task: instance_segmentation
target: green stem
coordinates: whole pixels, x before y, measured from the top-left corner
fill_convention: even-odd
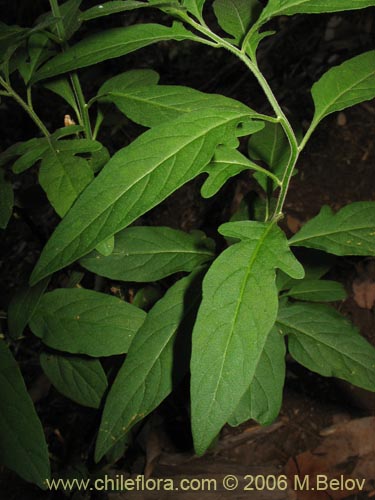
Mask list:
[[[76,72],[75,72],[70,75],[71,81],[79,111],[78,118],[79,123],[84,127],[86,137],[92,140],[92,132],[89,113],[87,104],[85,100],[79,78]],[[58,4],[58,0],[49,0],[53,16],[57,18],[57,22],[56,25],[58,36],[62,45],[63,50],[66,49],[65,36],[65,30],[61,15],[60,9]]]
[[[34,122],[42,133],[46,138],[51,148],[54,149],[52,144],[51,137],[50,133],[44,124],[35,112],[33,108],[27,104],[17,92],[0,76],[0,83],[6,91],[10,97],[12,97],[24,110]]]
[[[289,185],[299,153],[298,144],[295,134],[291,125],[280,106],[267,81],[259,69],[256,63],[251,60],[246,53],[220,37],[213,32],[207,27],[199,24],[189,17],[184,20],[198,31],[214,41],[220,46],[226,49],[238,57],[247,67],[255,77],[263,90],[276,116],[273,120],[279,122],[285,133],[290,146],[290,156],[282,177],[282,183],[275,210],[272,219],[277,221],[282,215],[282,211]],[[245,47],[246,37],[243,46]]]

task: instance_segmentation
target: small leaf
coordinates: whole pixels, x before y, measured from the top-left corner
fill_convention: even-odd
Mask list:
[[[43,62],[51,56],[48,50],[49,38],[45,33],[41,33],[37,32],[30,36],[27,42],[27,51],[25,54],[25,58],[18,63],[18,69],[25,83],[28,84],[36,69]]]
[[[235,411],[230,418],[228,422],[230,426],[237,426],[248,420],[253,419],[263,425],[267,425],[274,421],[279,413],[281,407],[285,374],[285,356],[286,352],[284,339],[277,331],[274,326],[269,333],[262,352],[257,364],[252,382],[241,399]]]
[[[39,356],[42,369],[56,389],[62,394],[72,400],[81,405],[93,408],[99,408],[104,394],[108,385],[105,373],[99,360],[86,359],[72,356],[63,356],[43,353]]]
[[[6,228],[13,211],[14,196],[13,191],[12,183],[5,179],[4,173],[3,169],[0,169],[0,229],[5,229]]]
[[[98,253],[98,257],[106,257],[112,254],[113,250],[114,250],[115,240],[114,236],[112,234],[112,236],[98,244],[96,248],[96,249]]]
[[[76,44],[47,62],[35,75],[34,81],[52,77],[70,71],[99,63],[108,59],[119,57],[157,42],[167,40],[174,40],[179,41],[188,39],[195,40],[200,40],[197,36],[187,30],[179,23],[175,22],[172,27],[168,27],[156,24],[138,24],[123,28],[115,28],[92,35]]]
[[[97,5],[82,12],[79,17],[81,21],[86,21],[114,14],[145,7],[150,7],[147,3],[135,0],[113,0]]]
[[[238,44],[247,32],[252,22],[256,19],[258,11],[260,7],[258,0],[215,0],[213,4],[214,12],[220,26],[225,32],[233,36],[233,37]]]
[[[375,202],[354,202],[344,207],[334,214],[330,208],[326,206],[323,207],[318,215],[306,223],[289,241],[290,245],[295,246],[300,246],[322,250],[329,253],[340,256],[349,255],[359,255],[366,256],[375,255]]]
[[[14,157],[19,156],[19,158],[13,163],[12,169],[14,173],[19,174],[32,167],[36,162],[40,160],[48,149],[48,143],[46,138],[34,138],[30,140],[23,143],[18,143],[15,148],[11,150],[12,146],[9,148],[9,155],[12,150]],[[5,153],[4,154],[8,153],[8,149]]]
[[[168,85],[153,85],[147,84],[147,86],[130,86],[127,88],[110,89],[106,99],[111,101],[129,118],[133,121],[141,125],[148,127],[153,127],[176,118],[185,113],[201,110],[205,107],[228,107],[230,110],[237,106],[242,107],[243,105],[237,101],[221,95],[211,94],[204,93],[188,87]],[[257,122],[259,128],[263,128],[263,122]],[[253,133],[251,130],[247,133]]]
[[[289,159],[290,153],[289,143],[281,126],[279,123],[274,123],[266,122],[264,128],[259,132],[250,137],[248,145],[248,150],[250,158],[263,161],[278,178],[281,178]],[[255,174],[254,176],[263,189],[267,191],[270,180],[263,175],[259,174]],[[272,189],[277,189],[277,184],[271,182]]]
[[[85,354],[95,357],[126,353],[133,337],[142,324],[146,316],[145,312],[115,297],[94,291],[76,288],[78,289],[58,289],[44,295],[38,305],[30,322],[30,328],[36,336],[40,337],[43,342],[51,348],[75,354]]]
[[[82,194],[50,238],[33,273],[32,280],[34,282],[80,258],[95,248],[97,244],[124,228],[136,219],[159,203],[181,186],[203,172],[211,159],[218,144],[238,141],[234,134],[239,123],[250,121],[253,112],[244,105],[241,109],[237,107],[233,109],[210,108],[185,114],[175,120],[163,124],[147,131],[126,147],[113,156],[100,173]]]
[[[194,274],[180,280],[171,287],[149,312],[143,325],[134,338],[125,361],[116,378],[107,398],[96,445],[95,457],[97,461],[140,420],[146,416],[162,402],[179,382],[188,369],[190,349],[190,335],[197,308],[200,300],[201,274]]]
[[[26,286],[20,289],[12,298],[8,308],[8,326],[9,334],[12,339],[17,339],[21,337],[25,328],[32,316],[49,282],[49,278],[41,280],[41,281],[33,287]]]
[[[205,3],[206,0],[182,0],[182,4],[187,10],[189,12],[194,15],[197,19],[202,19],[202,15],[203,7]]]
[[[263,10],[259,20],[259,24],[263,24],[273,17],[284,15],[286,16],[305,13],[308,14],[313,14],[335,12],[349,10],[361,9],[375,5],[375,0],[309,0],[269,0],[265,9]]]
[[[317,304],[294,304],[290,306],[281,308],[277,321],[277,326],[280,332],[289,336],[289,350],[294,359],[309,369],[322,375],[328,377],[332,376],[343,379],[355,385],[371,391],[375,391],[375,348],[364,339],[352,324],[335,310],[329,306]]]
[[[327,302],[343,300],[345,299],[347,295],[342,284],[334,281],[326,280],[315,280],[312,279],[308,280],[304,280],[300,283],[298,283],[291,287],[289,291],[282,296],[287,296],[299,300],[315,302]]]
[[[315,107],[315,112],[312,123],[310,127],[315,128],[318,123],[326,116],[333,113],[375,97],[375,51],[373,50],[346,61],[340,65],[332,68],[325,73],[313,86],[311,91]]]
[[[127,228],[116,235],[115,240],[115,247],[111,255],[104,257],[95,251],[80,260],[81,265],[90,271],[102,276],[116,280],[142,282],[156,281],[175,273],[183,271],[189,272],[207,261],[212,259],[214,255],[212,248],[212,240],[208,239],[203,233],[195,234],[187,234],[181,231],[163,227],[144,227],[140,226]]]
[[[39,181],[41,186],[45,191],[50,202],[58,214],[62,217],[66,214],[78,196],[93,179],[94,175],[92,170],[86,160],[69,152],[53,152],[48,151],[43,157],[39,173]]]
[[[70,84],[68,79],[64,77],[60,77],[55,79],[54,79],[44,83],[44,87],[48,89],[58,95],[62,98],[71,106],[73,110],[77,113],[78,109],[77,108],[75,96],[72,88]]]
[[[42,426],[26,388],[22,375],[16,362],[4,341],[0,340],[0,396],[1,400],[0,423],[0,462],[14,471],[27,481],[37,484],[41,489],[46,489],[45,481],[50,478],[50,466],[47,446]]]
[[[193,332],[193,341],[191,365],[191,403],[192,427],[195,449],[198,454],[202,454],[234,412],[253,379],[269,333],[276,320],[278,305],[277,289],[275,283],[275,268],[279,267],[296,279],[303,277],[303,269],[288,248],[286,237],[280,229],[272,224],[245,221],[228,223],[220,226],[219,231],[225,236],[243,240],[226,249],[212,264],[203,282],[203,298]]]

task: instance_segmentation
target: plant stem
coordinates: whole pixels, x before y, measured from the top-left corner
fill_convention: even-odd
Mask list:
[[[33,108],[27,104],[17,92],[0,76],[0,83],[6,91],[10,97],[12,97],[24,110],[34,122],[45,137],[48,141],[52,149],[54,149],[51,141],[51,137],[50,133],[44,124],[35,112]]]
[[[259,69],[256,63],[250,59],[246,53],[220,37],[210,30],[206,25],[202,25],[187,16],[183,19],[201,33],[215,41],[217,45],[226,49],[238,57],[247,67],[255,77],[263,90],[271,106],[275,113],[276,117],[273,121],[278,121],[284,130],[290,146],[290,156],[282,178],[282,183],[275,210],[272,219],[277,221],[282,215],[282,211],[289,185],[299,153],[298,142],[292,127],[280,106],[267,81]]]
[[[85,100],[79,78],[76,72],[70,73],[70,78],[78,107],[79,111],[78,118],[79,123],[84,127],[86,137],[92,140],[92,132],[89,113],[87,104]],[[58,34],[63,50],[66,49],[65,36],[65,30],[61,15],[60,9],[58,4],[58,0],[49,0],[53,16],[57,18],[56,26]]]

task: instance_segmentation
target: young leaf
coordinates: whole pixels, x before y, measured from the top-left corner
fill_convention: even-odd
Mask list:
[[[213,242],[202,233],[196,234],[187,234],[182,231],[171,229],[167,227],[144,227],[140,226],[127,228],[116,235],[114,251],[107,258],[95,251],[80,260],[82,266],[94,273],[116,280],[143,282],[156,281],[177,272],[185,271],[189,272],[215,256],[212,247]]]
[[[13,163],[12,169],[14,173],[18,174],[33,166],[37,161],[41,159],[43,155],[48,148],[48,143],[46,138],[34,138],[27,141],[16,143],[0,154],[0,165],[6,164],[15,158],[20,157]]]
[[[8,308],[8,326],[9,334],[12,339],[17,339],[21,337],[25,328],[32,316],[49,282],[49,278],[42,280],[33,287],[26,286],[20,289],[12,298]]]
[[[375,97],[375,49],[346,61],[340,65],[332,68],[325,73],[313,86],[311,91],[315,107],[315,113],[309,129],[314,129],[321,120],[326,116],[332,113],[346,108]]]
[[[258,0],[215,0],[213,4],[214,12],[219,24],[224,31],[232,36],[238,44],[247,32],[251,23],[256,17],[256,12],[260,6]]]
[[[266,176],[271,177],[277,185],[280,185],[280,180],[271,173],[264,169],[247,158],[235,149],[223,146],[217,148],[211,163],[206,167],[206,171],[209,175],[201,189],[201,194],[204,198],[208,198],[216,194],[228,179],[236,175],[245,170],[253,170],[260,176],[264,178]],[[254,133],[259,131],[260,127],[255,128],[254,126]],[[257,122],[262,126],[263,126],[263,122]]]
[[[109,393],[106,402],[96,445],[95,457],[97,461],[140,420],[146,416],[162,402],[179,382],[188,369],[190,349],[190,335],[197,308],[200,300],[201,274],[194,274],[180,280],[172,286],[150,311],[143,325],[134,338],[125,361],[119,372]]]
[[[51,59],[46,64],[42,66],[35,76],[34,81],[49,78],[70,71],[99,63],[108,59],[119,57],[157,42],[167,40],[174,40],[178,41],[190,39],[193,40],[199,40],[199,38],[189,31],[184,28],[180,23],[175,22],[172,27],[168,27],[156,24],[138,24],[123,28],[115,28],[95,34],[79,42],[62,53]]]
[[[363,338],[353,324],[329,306],[317,304],[295,304],[281,308],[277,321],[277,327],[281,333],[288,334],[289,338],[288,342],[290,354],[300,363],[310,370],[327,377],[332,376],[346,380],[355,385],[371,391],[375,391],[375,348]]]
[[[32,281],[35,282],[90,252],[99,243],[127,226],[137,218],[158,204],[178,188],[204,171],[218,144],[233,141],[236,127],[240,122],[249,121],[252,115],[251,110],[243,105],[243,109],[215,108],[188,113],[175,120],[149,130],[139,137],[131,144],[114,155],[100,173],[82,194],[51,237],[44,250],[32,276]]]
[[[375,5],[375,0],[309,0],[269,0],[259,19],[259,25],[263,24],[273,17],[284,15],[287,16],[297,14],[314,14],[334,12],[349,10],[361,9]]]
[[[81,405],[93,408],[99,408],[104,394],[108,385],[105,373],[99,360],[86,359],[72,356],[63,356],[46,353],[40,354],[40,361],[42,369],[56,389],[62,394],[72,400]]]
[[[148,127],[153,127],[176,118],[185,113],[189,113],[193,111],[197,111],[205,107],[227,107],[230,109],[237,107],[243,108],[243,105],[237,101],[221,95],[210,94],[204,93],[188,87],[168,85],[149,85],[145,86],[132,86],[127,88],[110,90],[105,100],[112,101],[125,115],[133,121],[141,125]],[[258,122],[259,128],[263,127],[263,122]]]
[[[58,152],[48,151],[43,157],[39,173],[39,181],[41,186],[45,191],[50,202],[58,214],[62,217],[66,214],[78,196],[93,179],[94,175],[92,169],[86,160],[73,154],[68,151],[60,151]]]
[[[226,249],[212,264],[203,282],[203,298],[193,332],[193,340],[191,366],[191,403],[192,427],[195,449],[198,454],[202,454],[207,448],[223,426],[230,418],[254,378],[259,360],[264,350],[267,337],[276,320],[278,305],[277,289],[275,283],[275,269],[279,268],[296,278],[303,278],[303,269],[288,248],[287,240],[280,229],[272,224],[246,221],[223,224],[219,229],[222,235],[243,240]]]
[[[259,132],[251,136],[248,143],[248,152],[251,159],[263,161],[277,177],[281,178],[283,172],[289,159],[290,151],[289,143],[281,126],[279,123],[274,123],[266,122],[264,128]],[[254,176],[263,189],[266,190],[269,183],[269,180],[264,175],[256,174]],[[273,189],[276,189],[277,184],[273,183]]]
[[[0,396],[1,400],[0,423],[0,462],[14,471],[27,481],[37,484],[41,489],[46,489],[45,481],[50,478],[50,468],[47,445],[45,439],[42,426],[26,388],[22,375],[15,360],[4,341],[0,340]]]
[[[285,357],[286,351],[284,338],[278,332],[274,326],[270,331],[265,342],[263,351],[260,356],[257,364],[252,382],[242,397],[236,409],[228,421],[229,425],[233,426],[237,426],[250,419],[254,419],[262,425],[267,425],[276,419],[281,407],[284,382],[285,378]]]
[[[149,7],[148,3],[135,0],[113,0],[97,5],[82,12],[79,17],[81,21],[86,21],[114,14],[145,7]]]
[[[295,299],[314,302],[329,302],[333,301],[344,300],[347,295],[342,284],[334,281],[326,280],[310,279],[312,280],[304,280],[300,283],[298,283],[291,287],[289,291],[285,294],[283,296],[291,297]]]
[[[8,223],[13,211],[14,196],[13,191],[12,183],[5,179],[3,169],[0,169],[0,228],[5,229]]]
[[[182,4],[187,10],[189,12],[195,16],[198,20],[202,19],[202,13],[204,4],[206,0],[182,0]]]
[[[300,246],[322,250],[326,252],[340,256],[349,255],[359,255],[366,256],[375,255],[375,202],[354,202],[344,207],[334,214],[328,206],[324,206],[318,215],[306,223],[289,241],[290,245],[295,246]]]
[[[76,288],[78,289],[58,289],[44,295],[38,305],[30,321],[30,328],[36,336],[40,337],[43,342],[51,348],[75,354],[85,354],[95,357],[126,353],[133,337],[142,324],[146,316],[145,312],[115,297],[94,291]]]

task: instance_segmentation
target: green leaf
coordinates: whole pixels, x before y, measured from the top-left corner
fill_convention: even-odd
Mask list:
[[[14,144],[0,154],[0,166],[8,163],[15,158],[19,157],[13,165],[12,169],[14,173],[18,174],[31,167],[39,160],[40,160],[45,152],[48,148],[48,144],[46,138],[34,138],[27,141]]]
[[[45,482],[50,476],[50,469],[47,445],[45,439],[42,426],[29,395],[17,364],[4,341],[0,340],[0,396],[1,400],[0,423],[0,462],[14,471],[25,480],[36,484],[43,489],[47,489]]]
[[[48,278],[41,281],[33,287],[26,286],[20,289],[12,298],[8,308],[8,326],[9,334],[12,339],[17,339],[21,337],[25,328],[32,316],[49,282],[49,278]]]
[[[349,255],[355,255],[366,256],[375,255],[375,202],[354,202],[344,207],[335,213],[327,206],[323,207],[318,215],[306,223],[289,241],[290,245],[295,246],[300,246],[322,250],[326,252],[340,256]]]
[[[276,184],[280,185],[281,181],[274,176],[274,175],[248,159],[238,151],[232,148],[222,146],[217,149],[211,163],[209,165],[206,170],[210,176],[205,181],[201,189],[201,194],[204,198],[208,198],[216,194],[228,179],[236,175],[245,170],[252,170],[259,173],[258,175],[262,177],[269,176],[273,179]],[[261,127],[256,126],[257,122],[254,123],[254,134],[263,126],[263,122],[258,122]]]
[[[5,229],[6,228],[13,211],[14,196],[13,191],[12,183],[5,179],[4,173],[3,169],[0,169],[0,229]]]
[[[194,274],[180,280],[171,287],[149,312],[143,325],[134,338],[125,361],[118,374],[108,395],[105,405],[96,445],[95,457],[97,461],[140,420],[148,414],[162,402],[179,382],[188,369],[190,348],[190,335],[200,297],[201,274]]]
[[[253,419],[263,425],[267,425],[274,421],[279,413],[282,402],[283,389],[285,377],[285,356],[286,352],[284,339],[278,332],[274,326],[270,331],[265,342],[263,351],[259,358],[251,384],[242,397],[235,411],[231,416],[228,422],[230,426],[237,426],[248,420]]]
[[[266,122],[264,128],[259,132],[250,137],[248,145],[248,152],[251,159],[263,161],[269,167],[272,173],[276,175],[276,177],[281,178],[289,159],[290,153],[289,143],[281,126],[279,123],[274,123]],[[254,176],[263,189],[267,191],[269,180],[264,175],[258,174]],[[270,182],[273,189],[277,189],[277,184]]]
[[[375,0],[309,0],[269,0],[265,9],[263,10],[259,20],[259,24],[263,24],[273,17],[282,15],[286,16],[305,13],[310,14],[315,14],[360,9],[375,5]]]
[[[375,98],[375,49],[346,61],[340,65],[332,68],[325,73],[313,86],[311,91],[315,107],[315,113],[310,128],[315,128],[318,123],[326,116],[332,113],[346,108],[370,99]]]
[[[112,92],[126,93],[129,89],[157,85],[160,77],[156,71],[148,69],[142,69],[138,70],[130,70],[115,76],[109,79],[102,85],[98,91],[97,96],[101,97],[101,101],[106,101],[105,96]]]
[[[128,118],[137,123],[147,127],[153,127],[176,118],[185,113],[201,110],[205,107],[227,107],[230,109],[237,107],[243,107],[243,105],[237,101],[221,95],[210,94],[204,93],[188,87],[168,85],[155,85],[145,84],[148,86],[130,86],[126,88],[111,89],[105,99],[112,101]],[[259,129],[263,127],[263,122],[258,122]]]
[[[62,394],[72,400],[81,405],[93,408],[99,408],[103,397],[108,385],[105,373],[99,360],[86,359],[72,356],[63,356],[46,353],[40,354],[40,361],[42,369],[56,389]]]
[[[194,40],[199,40],[199,38],[183,27],[182,24],[175,22],[172,27],[168,27],[156,24],[138,24],[123,28],[115,28],[92,35],[76,44],[47,62],[35,75],[35,81],[55,76],[70,71],[99,63],[106,60],[119,57],[159,41],[172,40],[180,41],[189,39]]]
[[[290,289],[284,296],[292,297],[292,298],[300,300],[316,302],[327,302],[343,300],[345,299],[347,295],[342,284],[334,281],[326,280],[310,279],[294,285]]]
[[[92,169],[86,160],[73,154],[69,151],[61,152],[48,151],[43,157],[39,173],[39,181],[41,186],[45,191],[50,202],[58,214],[62,217],[66,214],[76,199],[88,184],[93,180],[94,176]]]
[[[71,106],[74,111],[78,114],[78,110],[77,108],[75,96],[72,88],[68,79],[63,77],[60,77],[49,81],[43,84],[46,88],[58,95],[62,98]]]
[[[36,69],[36,68],[50,56],[50,54],[47,48],[48,47],[49,39],[45,33],[41,33],[37,32],[30,36],[27,42],[27,51],[25,54],[25,58],[21,60],[18,64],[18,69],[25,83],[28,84]]]
[[[60,11],[62,15],[62,19],[64,27],[65,33],[64,41],[68,41],[79,28],[81,27],[80,12],[79,8],[83,0],[69,0],[60,6]]]
[[[116,280],[142,282],[156,281],[177,272],[185,271],[189,272],[214,257],[213,247],[213,241],[207,238],[204,233],[192,234],[187,234],[182,231],[171,229],[167,227],[144,227],[140,226],[127,228],[116,235],[114,251],[107,258],[95,251],[80,260],[81,265],[92,272]]]
[[[113,0],[97,5],[82,12],[79,17],[81,21],[86,21],[114,14],[145,7],[150,7],[147,3],[135,0],[126,0],[128,1],[120,0]]]
[[[258,0],[215,0],[213,4],[214,12],[219,24],[224,31],[233,36],[233,37],[238,44],[247,32],[251,24],[257,16],[257,11],[260,7]]]
[[[177,119],[149,130],[143,134],[128,146],[115,154],[99,174],[83,193],[57,228],[47,244],[35,269],[32,278],[33,283],[80,258],[95,248],[97,244],[124,228],[136,219],[159,203],[181,186],[204,171],[218,144],[238,140],[233,137],[238,123],[249,120],[253,112],[244,106],[232,110],[225,108],[204,109],[186,114]]]
[[[27,35],[29,30],[16,25],[8,25],[0,21],[0,62],[2,63],[8,60]]]
[[[110,256],[114,250],[115,240],[114,236],[112,234],[112,236],[105,240],[99,243],[96,248],[97,252],[98,258]]]
[[[182,4],[187,10],[189,12],[194,15],[198,20],[202,19],[202,15],[203,7],[205,3],[206,0],[182,0]]]
[[[195,449],[198,454],[202,454],[234,412],[253,379],[269,333],[276,320],[278,305],[277,289],[275,283],[275,268],[279,268],[296,278],[302,278],[304,272],[302,267],[290,251],[285,236],[277,226],[267,223],[245,221],[223,224],[219,229],[220,233],[227,237],[238,238],[242,241],[226,249],[212,264],[203,282],[203,298],[194,329],[191,365],[191,401],[192,429]]]
[[[146,316],[145,312],[115,297],[94,291],[76,288],[78,289],[58,289],[44,295],[38,305],[30,322],[30,328],[36,336],[40,337],[43,342],[51,348],[75,354],[85,354],[95,357],[126,353],[132,339],[142,324]]]
[[[364,339],[353,325],[335,310],[329,306],[317,304],[294,304],[290,306],[281,308],[277,321],[277,326],[280,332],[289,336],[289,350],[294,359],[309,369],[322,375],[328,377],[332,376],[346,380],[355,385],[371,391],[375,391],[375,348]]]

